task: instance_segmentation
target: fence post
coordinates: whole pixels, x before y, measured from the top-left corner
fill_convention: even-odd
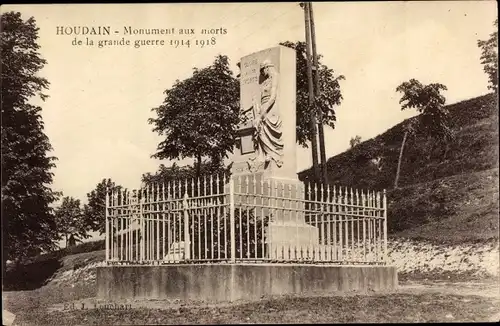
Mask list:
[[[106,185],[105,205],[105,259],[107,263],[110,259],[109,253],[110,255],[109,247],[110,247],[109,243],[110,239],[109,230],[109,209],[108,211],[109,205],[109,189]]]
[[[183,207],[184,227],[184,258],[185,260],[190,259],[190,255],[189,251],[190,247],[190,243],[189,224],[188,201],[189,195],[188,197],[187,189],[186,191],[183,200]]]
[[[387,265],[388,261],[387,242],[388,241],[387,230],[387,202],[386,191],[384,188],[383,193],[383,205],[384,209],[383,213],[384,219],[384,261]]]
[[[144,213],[143,208],[145,200],[145,194],[142,188],[141,190],[140,188],[139,193],[141,197],[139,201],[139,215],[140,235],[140,259],[141,263],[144,260],[145,256],[145,242],[144,221]]]
[[[232,175],[229,180],[229,199],[230,221],[230,230],[231,252],[231,262],[234,263],[236,262],[236,253],[235,232],[235,210],[234,189],[234,180]]]

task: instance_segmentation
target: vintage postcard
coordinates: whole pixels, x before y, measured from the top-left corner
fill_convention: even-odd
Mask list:
[[[4,325],[74,325],[296,323],[363,323],[500,321],[499,254],[498,11],[495,1],[417,1],[347,2],[104,4],[47,4],[5,5],[1,6],[2,208],[2,296]]]

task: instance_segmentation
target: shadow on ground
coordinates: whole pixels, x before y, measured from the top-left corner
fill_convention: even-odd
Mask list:
[[[59,269],[61,268],[62,264],[60,260],[56,258],[52,258],[44,261],[30,263],[25,265],[23,264],[8,266],[5,272],[3,282],[3,291],[19,291],[34,290],[39,288],[46,284]]]

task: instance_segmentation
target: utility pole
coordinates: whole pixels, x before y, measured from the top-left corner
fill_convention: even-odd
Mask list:
[[[311,33],[312,53],[313,59],[314,81],[314,90],[315,98],[318,98],[320,92],[319,79],[319,69],[318,58],[316,49],[316,45],[315,28],[313,10],[312,4],[310,1],[309,4],[310,25]],[[318,128],[319,140],[320,153],[321,163],[321,172],[322,182],[327,185],[328,182],[327,167],[324,132],[322,119],[323,115],[322,111],[318,106],[315,100],[315,108],[318,114],[319,118]]]
[[[313,82],[311,62],[311,37],[309,3],[301,3],[301,7],[303,7],[305,17],[306,39],[307,70],[309,98],[310,120],[311,146],[314,175],[315,177],[315,182],[320,181],[320,173],[318,163],[318,159],[317,138],[316,140],[317,132],[316,130],[317,124],[314,108],[314,97]]]

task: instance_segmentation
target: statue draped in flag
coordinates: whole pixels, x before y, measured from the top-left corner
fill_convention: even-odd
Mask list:
[[[256,156],[251,158],[252,161],[264,161],[266,166],[273,160],[278,168],[283,164],[282,160],[283,144],[281,126],[282,128],[282,121],[279,114],[279,108],[277,107],[276,100],[279,76],[274,66],[268,59],[261,63],[260,68],[261,81],[259,85],[260,93],[258,97],[254,98],[252,107],[253,111],[254,125],[254,142],[256,149]]]

